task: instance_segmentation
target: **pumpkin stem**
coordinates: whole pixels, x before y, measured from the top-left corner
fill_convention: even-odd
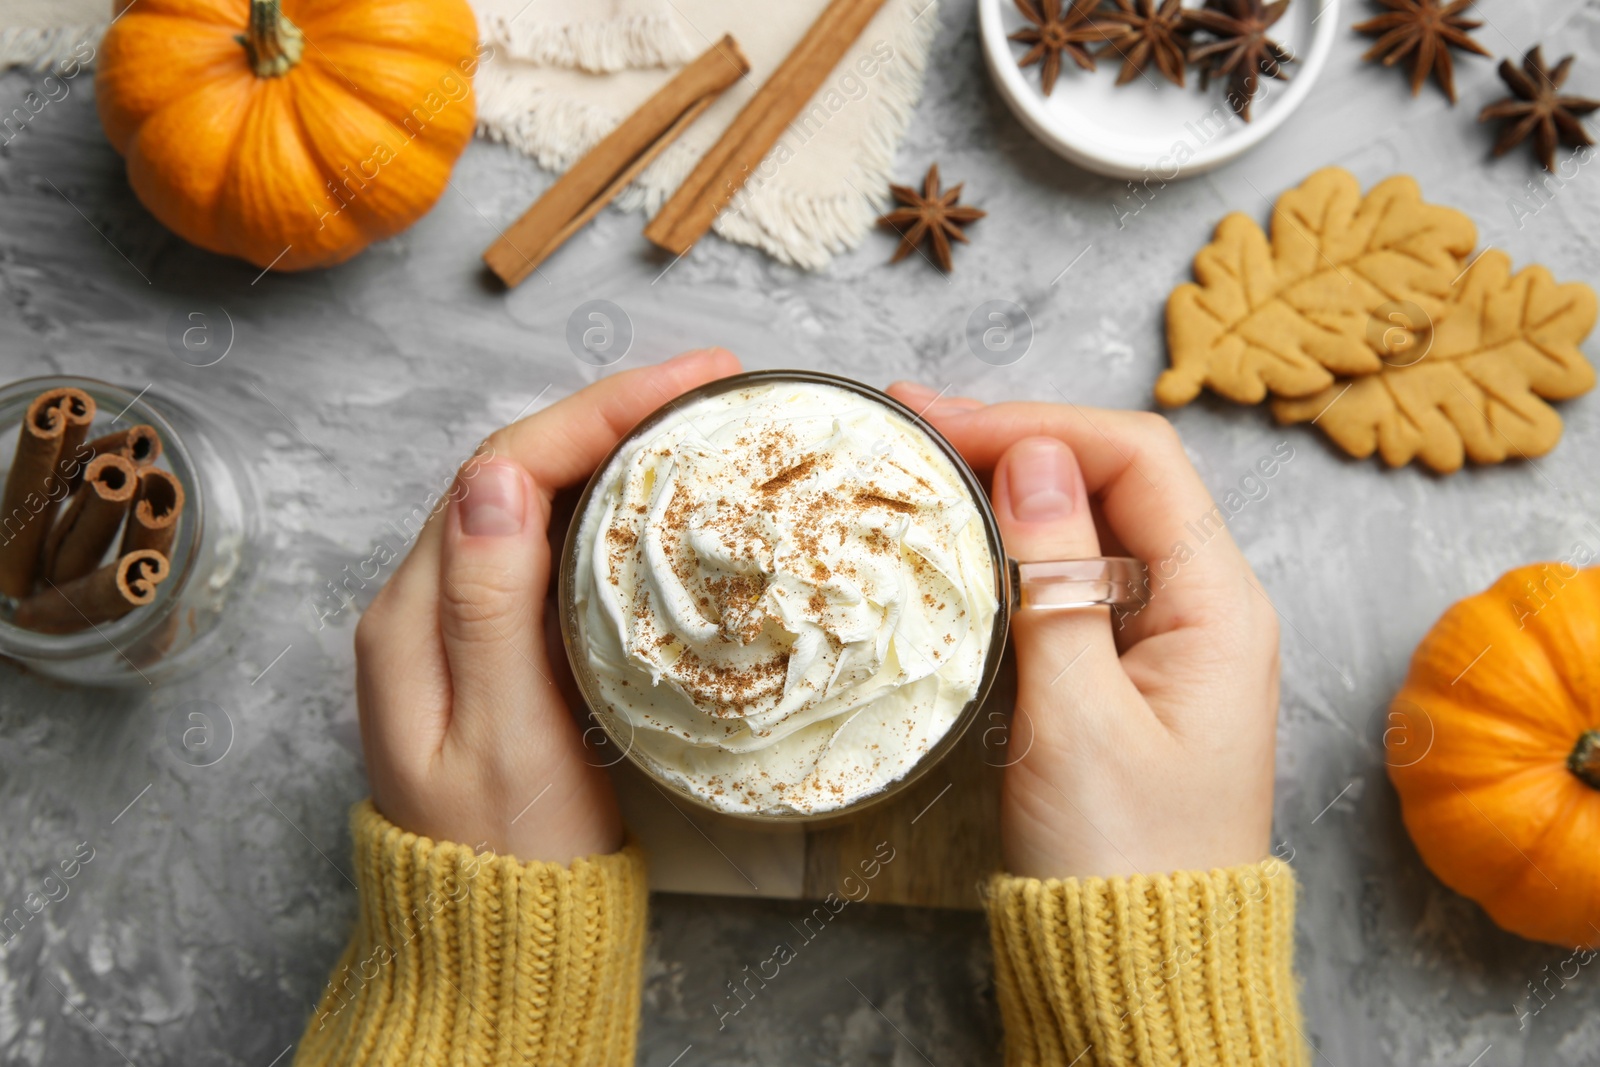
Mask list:
[[[299,62],[304,48],[304,34],[280,11],[280,0],[251,0],[249,31],[234,38],[245,48],[251,66],[256,76],[263,78],[277,77],[287,73]]]
[[[1581,734],[1567,761],[1567,765],[1570,771],[1591,788],[1600,790],[1600,730],[1590,730]]]

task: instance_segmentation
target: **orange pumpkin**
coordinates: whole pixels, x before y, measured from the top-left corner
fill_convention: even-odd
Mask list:
[[[1391,707],[1385,739],[1391,780],[1399,793],[1404,821],[1425,863],[1445,884],[1480,903],[1499,926],[1525,937],[1572,947],[1600,944],[1600,568],[1582,570],[1570,563],[1545,563],[1512,570],[1484,592],[1458,602],[1446,612],[1416,650],[1407,679]],[[1580,543],[1573,559],[1587,563],[1593,554]]]
[[[152,214],[176,233],[201,247],[282,271],[336,264],[413,224],[439,197],[476,124],[471,78],[480,57],[473,14],[464,0],[118,0],[97,61],[96,94],[101,122],[112,144],[126,158],[130,186]]]

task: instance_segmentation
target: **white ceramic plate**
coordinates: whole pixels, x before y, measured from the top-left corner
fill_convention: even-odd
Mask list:
[[[1023,69],[1017,65],[1027,46],[1008,40],[1008,35],[1029,25],[1011,0],[978,0],[980,27],[986,62],[994,82],[1019,121],[1060,156],[1085,169],[1113,177],[1138,178],[1154,175],[1165,180],[1205,172],[1244,153],[1280,126],[1307,95],[1327,60],[1339,23],[1338,0],[1294,0],[1270,34],[1298,59],[1285,67],[1289,82],[1262,77],[1249,124],[1233,115],[1225,96],[1225,84],[1213,79],[1208,89],[1199,89],[1199,68],[1188,68],[1186,88],[1175,87],[1152,69],[1122,87],[1115,84],[1123,60],[1114,52],[1098,59],[1097,71],[1083,71],[1066,56],[1051,96],[1040,93],[1040,63]],[[1200,0],[1185,0],[1185,6],[1199,6]]]

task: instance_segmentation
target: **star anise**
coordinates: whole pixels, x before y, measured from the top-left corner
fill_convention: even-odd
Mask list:
[[[1267,30],[1281,18],[1288,6],[1289,0],[1265,4],[1260,0],[1207,0],[1204,8],[1186,10],[1186,24],[1191,28],[1208,34],[1212,39],[1192,46],[1188,54],[1188,60],[1202,66],[1202,88],[1215,76],[1228,78],[1228,100],[1235,113],[1248,122],[1261,75],[1288,81],[1282,65],[1294,61],[1293,54],[1267,36]]]
[[[1068,9],[1063,13],[1060,0],[1015,0],[1016,6],[1032,26],[1011,34],[1009,39],[1034,46],[1018,61],[1022,68],[1041,61],[1041,90],[1046,97],[1051,94],[1061,67],[1061,54],[1065,51],[1082,69],[1095,70],[1095,57],[1084,47],[1086,43],[1105,40],[1106,29],[1092,18],[1101,0],[1071,0]]]
[[[1152,62],[1160,74],[1175,85],[1184,86],[1187,51],[1191,43],[1185,28],[1182,0],[1115,0],[1117,7],[1102,14],[1108,38],[1107,46],[1098,53],[1101,58],[1113,51],[1121,55],[1124,63],[1117,79],[1118,86],[1124,84],[1143,74]]]
[[[1579,117],[1600,109],[1600,101],[1560,94],[1559,90],[1568,77],[1574,58],[1570,55],[1561,60],[1553,70],[1548,69],[1543,60],[1541,47],[1535,46],[1525,57],[1520,71],[1508,58],[1501,61],[1497,72],[1515,96],[1483,108],[1479,116],[1480,122],[1496,119],[1514,120],[1504,127],[1492,151],[1500,157],[1533,134],[1535,153],[1547,170],[1554,172],[1554,155],[1558,141],[1571,147],[1590,146],[1594,144]]]
[[[933,163],[925,176],[922,194],[906,186],[890,184],[890,192],[902,206],[877,219],[879,225],[893,229],[901,235],[901,241],[890,262],[898,262],[916,250],[926,236],[930,241],[934,262],[947,273],[953,269],[951,241],[969,242],[961,227],[984,217],[987,213],[977,208],[958,204],[962,183],[942,192],[938,167]]]
[[[1362,58],[1369,61],[1381,58],[1384,65],[1391,66],[1410,55],[1411,61],[1411,88],[1414,96],[1418,94],[1431,69],[1437,82],[1453,105],[1456,101],[1451,46],[1485,56],[1491,55],[1467,34],[1483,23],[1462,17],[1461,12],[1476,0],[1377,0],[1388,12],[1353,26],[1354,31],[1379,38]]]

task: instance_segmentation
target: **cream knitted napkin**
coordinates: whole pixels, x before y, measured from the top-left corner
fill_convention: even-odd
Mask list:
[[[83,40],[97,41],[110,15],[110,0],[0,0],[0,71],[19,66],[42,71],[54,63],[72,55],[76,45]],[[12,105],[8,104],[0,111],[9,112]]]
[[[742,0],[469,0],[478,15],[480,34],[495,47],[476,77],[480,134],[516,147],[550,170],[565,170],[672,75],[673,70],[725,33],[733,33],[751,64],[751,71],[637,179],[617,202],[622,208],[655,211],[803,35],[827,0],[793,0],[780,4]],[[927,52],[937,26],[936,0],[889,0],[714,226],[722,237],[761,248],[783,261],[813,270],[863,238],[884,200],[894,156],[922,87]],[[42,68],[71,53],[75,42],[98,35],[106,19],[107,0],[0,0],[0,67],[23,65]]]

